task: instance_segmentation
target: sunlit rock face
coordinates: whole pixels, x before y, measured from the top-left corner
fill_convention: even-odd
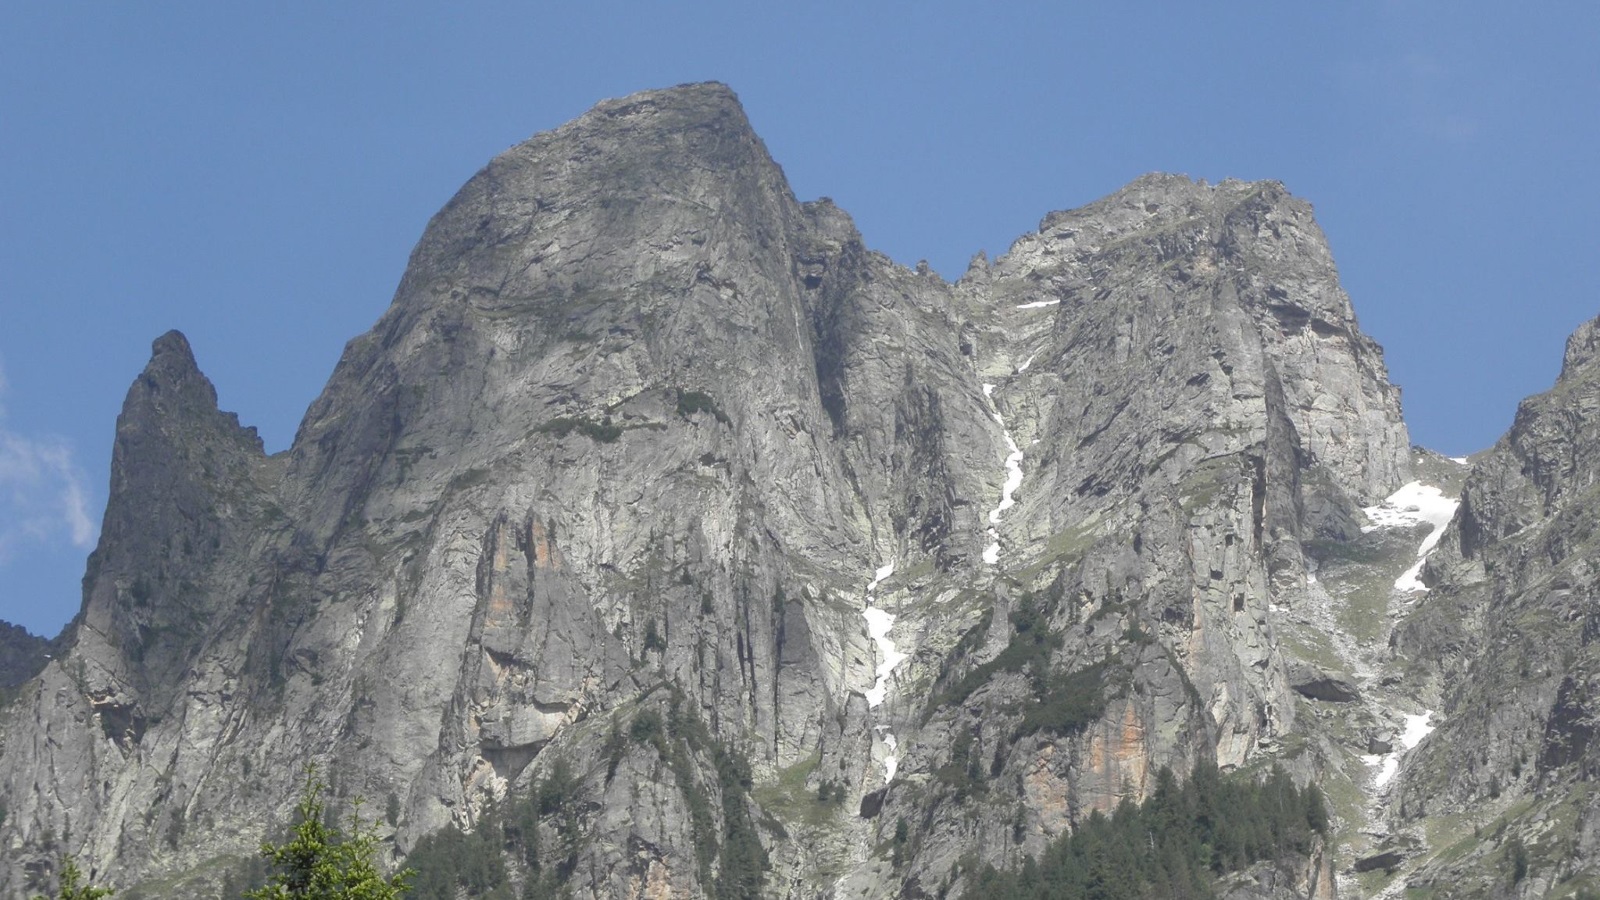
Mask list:
[[[1517,867],[1505,841],[1512,838],[1543,853],[1517,884],[1533,897],[1600,878],[1600,802],[1589,787],[1600,769],[1600,610],[1600,580],[1594,536],[1600,521],[1600,414],[1600,361],[1596,357],[1600,320],[1585,323],[1568,339],[1562,371],[1551,391],[1523,400],[1507,435],[1473,462],[1462,491],[1460,510],[1418,572],[1428,592],[1395,633],[1395,644],[1439,704],[1438,730],[1400,773],[1400,800],[1391,811],[1394,828],[1416,830],[1446,819],[1504,822],[1501,845],[1469,841],[1419,867],[1414,883],[1457,884],[1470,893],[1496,890]]]
[[[753,832],[767,855],[761,889],[772,896],[890,895],[937,889],[962,857],[1010,867],[1092,813],[1145,797],[1163,766],[1185,775],[1198,759],[1240,769],[1280,751],[1300,717],[1273,611],[1305,602],[1310,542],[1357,539],[1367,508],[1412,479],[1408,440],[1378,346],[1360,332],[1309,206],[1274,183],[1206,183],[1153,174],[1084,209],[1048,214],[1038,230],[953,283],[869,251],[848,216],[828,201],[798,202],[728,88],[704,83],[612,100],[495,158],[427,225],[389,310],[347,350],[288,451],[271,457],[217,402],[179,334],[160,338],[119,419],[110,507],[67,647],[9,710],[1,759],[0,891],[20,892],[64,849],[112,884],[206,884],[286,821],[305,763],[316,763],[342,798],[373,800],[396,859],[439,827],[474,828],[490,808],[565,770],[575,779],[570,809],[536,826],[574,896],[701,896],[736,868],[735,839]],[[1330,890],[1322,855],[1296,883]],[[895,866],[886,854],[901,822],[910,829]]]

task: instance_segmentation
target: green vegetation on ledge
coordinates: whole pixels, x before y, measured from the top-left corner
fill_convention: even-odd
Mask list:
[[[730,419],[710,395],[699,391],[688,391],[679,389],[676,393],[676,409],[679,415],[685,418],[691,418],[697,413],[705,412],[710,414],[721,424],[729,424]]]
[[[601,421],[578,417],[557,417],[537,426],[535,432],[550,433],[558,437],[565,437],[575,431],[599,443],[613,443],[621,437],[624,429],[612,423],[609,417]]]

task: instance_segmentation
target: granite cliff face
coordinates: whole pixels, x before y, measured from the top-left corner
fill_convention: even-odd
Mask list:
[[[1550,391],[1523,401],[1507,436],[1475,462],[1463,488],[1461,509],[1423,573],[1434,590],[1394,637],[1397,649],[1439,704],[1445,721],[1406,775],[1395,825],[1429,832],[1436,854],[1409,881],[1447,895],[1545,896],[1593,891],[1600,882],[1600,805],[1592,786],[1600,771],[1600,654],[1596,535],[1600,520],[1600,358],[1600,319],[1581,326],[1568,341],[1561,375]]]
[[[767,859],[761,891],[785,897],[935,895],[980,862],[1012,867],[1094,811],[1145,798],[1163,765],[1185,774],[1200,759],[1238,770],[1280,759],[1311,781],[1336,751],[1304,753],[1307,714],[1343,673],[1279,632],[1319,621],[1315,572],[1327,549],[1359,542],[1369,508],[1412,479],[1415,462],[1378,346],[1360,332],[1310,208],[1277,185],[1149,175],[1085,209],[1053,213],[994,262],[980,256],[955,284],[869,251],[848,216],[829,202],[798,203],[726,87],[696,84],[608,102],[495,158],[429,223],[386,314],[350,345],[287,452],[272,456],[217,403],[180,334],[159,339],[119,418],[107,519],[64,650],[10,707],[1,754],[0,893],[42,881],[57,850],[71,851],[106,880],[159,895],[202,891],[287,817],[303,763],[318,763],[342,797],[382,798],[396,857],[440,827],[472,828],[489,807],[562,769],[576,778],[566,820],[540,824],[573,896],[703,896],[728,879],[753,838]],[[1455,543],[1467,559],[1574,490],[1574,465],[1539,444],[1545,474],[1521,481],[1477,468]],[[1240,896],[1331,896],[1332,849],[1250,884]],[[1549,677],[1553,703],[1576,696],[1574,669]]]

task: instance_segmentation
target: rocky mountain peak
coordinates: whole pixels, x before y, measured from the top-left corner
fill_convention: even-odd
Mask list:
[[[640,91],[625,97],[600,101],[588,112],[564,128],[592,124],[592,120],[625,119],[643,114],[663,114],[678,118],[661,124],[682,124],[683,119],[698,123],[709,123],[724,119],[735,120],[740,124],[733,127],[749,130],[750,126],[736,93],[725,83],[713,81],[680,84],[666,88]]]
[[[1571,334],[1566,342],[1561,377],[1565,379],[1576,374],[1577,370],[1591,364],[1600,353],[1600,319],[1595,319],[1581,325]]]
[[[188,340],[182,333],[173,329],[153,341],[151,358],[128,392],[119,418],[117,440],[113,450],[112,504],[143,476],[172,470],[167,464],[171,456],[185,457],[194,453],[231,452],[262,452],[262,444],[254,428],[241,427],[235,414],[219,411],[214,385],[200,372]],[[227,450],[212,445],[219,441]]]
[[[1257,333],[1247,341],[1247,353],[1265,352],[1263,383],[1275,381],[1285,398],[1299,445],[1331,473],[1336,484],[1352,500],[1374,503],[1410,478],[1410,460],[1398,389],[1389,383],[1380,347],[1360,331],[1348,295],[1341,289],[1329,246],[1308,203],[1290,194],[1280,182],[1224,181],[1213,186],[1181,175],[1153,173],[1092,204],[1046,216],[1037,232],[1020,238],[991,268],[999,294],[1021,311],[1056,306],[1057,327],[1095,317],[1130,319],[1136,324],[1107,326],[1154,345],[1231,344],[1239,322],[1251,321]],[[1194,297],[1198,304],[1183,313],[1166,307],[1170,298]],[[1338,358],[1336,370],[1318,364],[1321,358]],[[1331,407],[1341,411],[1330,419],[1323,414]]]
[[[1189,221],[1198,216],[1220,214],[1247,202],[1270,205],[1301,203],[1278,181],[1248,182],[1230,178],[1213,184],[1180,173],[1152,172],[1141,175],[1109,195],[1076,209],[1053,211],[1044,217],[1038,230],[1041,234],[1063,230],[1079,233],[1085,226],[1106,238],[1114,238],[1132,231]]]
[[[483,466],[505,451],[505,422],[604,421],[626,399],[681,389],[706,390],[744,365],[725,359],[720,367],[689,351],[720,332],[756,356],[794,359],[792,364],[770,372],[800,377],[810,368],[791,305],[799,302],[792,261],[805,216],[729,88],[714,82],[646,92],[603,103],[567,125],[533,137],[499,155],[465,185],[427,226],[388,311],[370,334],[350,344],[325,392],[310,408],[294,443],[293,464],[298,471],[325,473],[304,498],[337,523],[395,452],[409,453],[451,434],[456,454],[436,460],[441,470],[469,458]],[[426,454],[406,471],[421,473],[436,462]],[[766,353],[758,331],[783,347]]]
[[[408,273],[427,272],[434,281],[426,285],[403,284],[395,300],[400,305],[448,298],[488,304],[526,284],[487,283],[486,276],[515,259],[533,281],[580,249],[568,235],[596,230],[606,232],[607,244],[592,248],[590,274],[609,277],[625,260],[614,258],[612,249],[653,237],[645,229],[663,239],[691,220],[704,221],[700,243],[714,235],[718,222],[747,223],[757,207],[791,200],[780,172],[756,135],[734,93],[723,84],[705,83],[640,93],[605,102],[563,127],[536,135],[502,153],[470,180],[432,221],[414,253]]]
[[[13,721],[51,735],[0,751],[0,783],[23,796],[0,826],[0,844],[40,861],[71,817],[73,849],[137,878],[206,877],[203,861],[248,851],[292,795],[296,762],[317,761],[346,794],[388,798],[386,836],[400,855],[567,774],[570,819],[528,823],[571,859],[541,861],[579,896],[708,895],[735,876],[760,884],[759,849],[800,896],[908,894],[946,880],[964,858],[1012,866],[1099,811],[1149,795],[1163,766],[1244,768],[1283,744],[1303,718],[1274,622],[1307,594],[1310,543],[1357,534],[1358,499],[1387,495],[1410,471],[1404,425],[1377,346],[1359,332],[1310,208],[1274,182],[1210,184],[1153,174],[1086,208],[1053,214],[994,262],[980,256],[956,285],[868,250],[847,213],[825,199],[801,205],[726,86],[699,83],[617,99],[497,155],[427,225],[388,311],[347,349],[287,454],[271,459],[217,402],[181,334],[161,337],[119,420],[112,496],[72,660],[50,667]],[[1296,669],[1298,681],[1343,698],[1345,682]],[[201,842],[180,839],[197,822],[216,823]],[[874,856],[897,839],[899,863]]]
[[[198,370],[189,341],[181,331],[174,329],[161,335],[152,342],[152,358],[150,366],[154,367],[158,362],[165,362],[181,370],[187,369],[191,374],[198,374]]]
[[[106,640],[118,650],[105,658],[115,694],[178,691],[177,673],[182,671],[185,655],[173,640],[182,634],[194,635],[196,613],[220,600],[197,595],[199,576],[221,550],[233,527],[249,523],[258,492],[258,468],[265,460],[262,441],[254,428],[241,427],[235,414],[219,411],[214,385],[200,372],[186,336],[174,329],[153,341],[151,360],[130,387],[116,425],[110,488],[100,544],[91,559],[79,640],[93,643]],[[129,656],[140,658],[154,650],[150,665],[123,667]]]
[[[152,342],[151,358],[130,391],[124,405],[124,412],[139,416],[147,413],[160,417],[202,414],[216,409],[217,401],[214,385],[200,372],[187,337],[178,330],[170,330]]]

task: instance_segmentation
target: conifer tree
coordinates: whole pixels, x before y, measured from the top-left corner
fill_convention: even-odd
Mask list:
[[[69,857],[63,860],[59,889],[56,900],[98,900],[113,894],[113,890],[82,883],[83,877],[74,860]],[[33,900],[50,900],[52,899],[38,894]]]
[[[297,822],[287,843],[281,845],[263,844],[261,852],[274,870],[266,886],[246,894],[247,900],[398,900],[404,895],[411,872],[406,870],[384,879],[374,859],[378,842],[375,832],[376,823],[363,824],[359,818],[359,804],[351,816],[348,835],[325,822],[324,783],[317,778],[313,767],[308,767],[304,789],[296,810]]]

